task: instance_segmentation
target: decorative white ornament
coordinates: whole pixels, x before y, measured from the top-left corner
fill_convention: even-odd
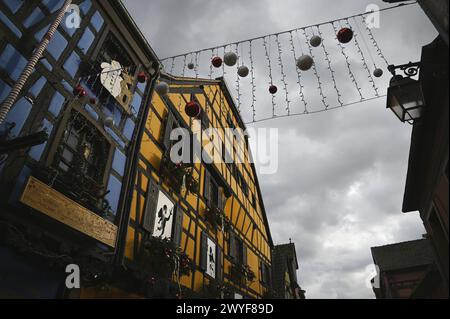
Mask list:
[[[237,72],[240,77],[245,77],[249,74],[249,70],[247,66],[242,65],[242,66],[239,67]]]
[[[382,76],[383,74],[383,70],[379,68],[376,68],[373,73],[374,76],[378,78]]]
[[[106,117],[103,122],[105,127],[110,128],[112,128],[115,124],[114,119],[111,117]]]
[[[190,62],[191,63],[188,63],[187,67],[189,68],[187,69],[193,70],[195,67],[194,63]]]
[[[322,38],[320,36],[316,35],[314,35],[310,40],[310,42],[311,46],[316,47],[320,46],[322,42]]]
[[[233,52],[226,52],[224,56],[224,63],[228,66],[232,66],[236,65],[238,58],[238,56]]]
[[[101,84],[108,90],[115,99],[120,96],[122,88],[121,83],[124,79],[121,77],[122,71],[122,67],[118,61],[112,60],[111,63],[104,62],[101,65],[102,70],[100,78],[101,78]]]
[[[297,63],[296,64],[299,69],[303,71],[306,71],[310,69],[314,63],[314,61],[311,56],[307,55],[303,55],[297,59]]]
[[[169,85],[166,82],[162,81],[156,85],[155,90],[160,96],[165,95],[169,93],[170,89]]]

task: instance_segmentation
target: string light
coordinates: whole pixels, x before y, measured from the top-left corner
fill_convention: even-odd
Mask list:
[[[263,38],[263,44],[265,52],[266,60],[267,60],[268,74],[270,81],[270,85],[274,85],[273,84],[272,67],[269,50],[267,46],[267,43],[266,38]],[[272,95],[272,116],[274,117],[276,116],[275,112],[276,106],[275,97],[276,96]],[[270,42],[270,38],[269,36],[269,40]]]
[[[186,56],[190,54],[191,60],[189,69],[194,69],[196,79],[200,74],[199,62],[206,59],[198,59],[203,52],[211,51],[211,59],[216,58],[214,62],[224,58],[227,52],[235,49],[235,53],[238,58],[237,68],[239,72],[235,79],[236,95],[236,107],[241,113],[244,93],[246,101],[250,101],[251,119],[252,123],[264,120],[257,117],[256,103],[259,98],[255,73],[260,56],[254,56],[255,50],[261,50],[264,54],[269,79],[272,109],[271,117],[295,115],[299,114],[292,111],[292,103],[289,89],[291,89],[291,73],[287,74],[288,67],[295,69],[298,87],[298,95],[304,107],[302,114],[312,113],[306,95],[311,94],[307,88],[303,72],[308,72],[308,68],[297,68],[298,51],[300,48],[302,55],[313,61],[310,73],[314,75],[317,86],[318,95],[321,101],[321,107],[325,110],[335,108],[334,103],[342,107],[355,102],[344,99],[341,82],[350,81],[356,89],[360,102],[379,96],[379,90],[373,77],[378,77],[376,63],[372,54],[373,49],[385,63],[389,65],[370,28],[365,24],[367,35],[371,43],[370,48],[356,18],[362,18],[370,14],[415,4],[417,3],[407,3],[384,8],[377,11],[366,12],[339,19],[244,40],[170,57],[162,60],[164,66],[169,65],[166,61],[171,62],[170,68],[172,73],[177,63],[183,63],[183,67],[176,67],[184,77],[186,65]],[[352,29],[351,17],[360,33],[354,32],[353,43],[345,45],[336,40],[337,53],[342,56],[347,72],[338,73],[334,55],[334,51],[330,51],[331,41],[325,43],[326,39],[322,26],[331,25],[335,36],[340,29],[347,26]],[[283,89],[285,108],[283,112],[279,111],[277,105],[279,101],[275,94],[277,90],[274,81],[279,81]],[[223,64],[209,62],[209,79],[213,80],[214,66],[221,69],[222,79],[228,77],[230,73]],[[288,34],[288,40],[294,63],[288,65],[284,56],[285,45],[281,36]],[[316,59],[320,54],[324,55],[324,67],[326,75],[328,81],[323,81],[325,74],[323,74]],[[366,90],[366,86],[361,81],[363,73],[367,73],[367,81],[371,84],[374,94]],[[247,74],[251,74],[250,85],[244,87],[241,77],[245,77]],[[352,59],[357,54],[361,58],[362,66],[358,69]],[[275,77],[273,62],[277,58],[280,75]],[[249,56],[249,68],[244,64],[244,50],[247,45],[249,46],[245,54]],[[272,55],[271,48],[272,40],[277,49],[276,57]],[[375,69],[373,73],[366,57],[370,57]],[[299,47],[294,42],[294,31],[296,34]],[[311,44],[312,36],[320,39]],[[333,96],[333,104],[331,104],[330,91]],[[307,48],[304,52],[305,41]],[[243,90],[252,87],[247,91]]]
[[[313,63],[313,72],[314,74],[317,79],[318,84],[318,88],[322,103],[326,109],[327,108],[330,107],[329,106],[326,101],[326,96],[324,95],[322,85],[321,78],[317,70],[316,63]],[[315,60],[315,56],[314,56],[312,48],[310,44],[310,40],[307,34],[305,29],[303,29],[304,37],[305,35],[306,42],[309,52],[309,53],[313,60]]]
[[[252,41],[249,41],[249,52],[250,66],[251,84],[252,90],[251,88],[252,100],[251,102],[252,116],[254,122],[256,119],[256,111],[255,107],[256,99],[256,87],[255,80],[256,80],[254,72],[254,64],[253,53],[252,49],[253,43]]]
[[[376,96],[378,96],[379,95],[377,86],[372,75],[372,73],[367,64],[365,56],[360,46],[358,39],[358,35],[356,32],[354,35],[354,41],[357,48],[358,53],[360,54],[362,63],[364,68],[368,74],[368,79],[371,84],[373,89],[374,89],[375,95]],[[346,22],[350,29],[352,27],[347,19]]]
[[[330,74],[333,84],[333,86],[336,92],[337,98],[338,103],[342,106],[343,104],[342,99],[341,101],[342,95],[338,87],[335,74],[335,70],[333,69],[331,59],[329,54],[325,46],[325,42],[324,38],[319,25],[317,28],[318,33],[322,40],[321,42],[321,46],[323,50],[326,62],[327,62],[328,67],[327,67],[330,72]]]
[[[241,104],[241,100],[240,83],[240,77],[238,73],[237,76],[236,81],[237,99],[237,108],[240,113]],[[236,48],[235,50],[236,54],[238,57],[238,61],[242,60],[241,59],[241,57],[239,54],[239,44],[236,44]],[[238,64],[239,66],[239,63]]]
[[[362,95],[362,90],[359,85],[353,72],[352,69],[350,62],[349,56],[346,53],[343,45],[338,41],[337,40],[341,53],[345,60],[349,76],[351,80],[354,84],[360,96],[361,101],[364,100],[363,93]],[[338,30],[335,24],[336,23],[332,23],[333,28],[336,34],[338,33]]]
[[[307,104],[304,93],[303,94],[304,87],[302,83],[302,76],[300,70],[297,68],[295,68],[297,73],[297,83],[299,86],[299,95],[304,105],[304,113],[308,113]],[[297,61],[297,56],[294,43],[293,36],[292,32],[290,32],[290,38],[291,50],[293,54],[294,62],[295,64]]]
[[[290,103],[289,97],[288,86],[286,80],[286,75],[284,71],[284,66],[282,58],[282,48],[279,39],[279,38],[278,34],[275,38],[278,50],[278,62],[280,67],[281,77],[281,81],[282,81],[285,93],[286,107],[287,114],[290,114]]]

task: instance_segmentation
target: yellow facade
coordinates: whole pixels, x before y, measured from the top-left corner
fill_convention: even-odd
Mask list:
[[[125,255],[127,262],[132,263],[140,251],[142,239],[147,234],[143,227],[145,210],[150,183],[156,183],[161,191],[169,197],[183,214],[182,219],[181,248],[195,264],[195,270],[188,276],[183,276],[178,280],[181,285],[194,291],[201,291],[213,278],[201,270],[202,242],[202,233],[212,240],[223,253],[215,257],[224,259],[216,265],[222,267],[223,283],[228,284],[234,292],[242,296],[253,298],[262,298],[268,289],[261,277],[261,263],[271,266],[271,254],[273,246],[254,167],[249,161],[250,155],[243,135],[240,143],[236,139],[226,136],[224,129],[230,126],[245,129],[223,81],[176,78],[163,75],[163,80],[170,84],[170,93],[165,96],[160,96],[155,92],[150,106],[140,150],[140,157],[127,234]],[[203,162],[195,164],[192,175],[199,183],[199,192],[192,194],[182,187],[180,191],[174,190],[161,169],[164,154],[167,150],[164,145],[164,140],[169,114],[174,114],[179,120],[179,125],[190,129],[193,134],[203,129],[185,114],[184,107],[193,97],[199,103],[210,127],[218,129],[219,137],[214,137],[209,154],[215,158],[222,156],[221,146],[225,146],[228,153],[232,154],[234,161],[243,156],[243,164],[235,164],[215,163],[208,167]],[[223,210],[231,225],[228,229],[215,229],[206,221],[207,207],[205,179],[208,170],[213,170],[220,175],[230,191],[228,197],[224,197]],[[253,281],[237,282],[231,278],[231,267],[233,260],[230,256],[230,239],[232,235],[245,245],[243,260],[256,276]],[[203,139],[203,146],[207,142]]]

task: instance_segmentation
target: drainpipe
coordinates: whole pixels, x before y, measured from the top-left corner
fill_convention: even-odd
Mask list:
[[[61,9],[60,9],[56,18],[53,22],[45,35],[32,55],[26,66],[22,72],[18,80],[14,85],[11,91],[5,100],[0,107],[0,125],[4,122],[8,113],[14,104],[22,90],[26,82],[33,72],[36,65],[41,58],[48,45],[62,21],[66,12],[71,4],[73,0],[66,0],[64,4]]]

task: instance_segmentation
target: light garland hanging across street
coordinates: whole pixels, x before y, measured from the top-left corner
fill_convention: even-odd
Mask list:
[[[384,72],[380,65],[389,65],[372,30],[367,24],[364,17],[375,12],[371,11],[335,20],[235,42],[169,57],[161,60],[168,73],[175,76],[185,76],[187,71],[195,74],[195,78],[204,77],[212,79],[223,78],[227,81],[233,81],[235,75],[235,89],[231,92],[236,99],[238,109],[245,123],[253,123],[283,117],[321,112],[376,99],[383,97],[379,92],[379,86],[386,83],[386,79],[382,79]],[[379,12],[416,4],[416,2],[387,7],[376,11]],[[157,86],[158,92],[167,92],[167,86]],[[268,87],[261,87],[262,79],[268,79]],[[295,88],[296,93],[290,92]],[[293,85],[294,80],[298,86]]]

